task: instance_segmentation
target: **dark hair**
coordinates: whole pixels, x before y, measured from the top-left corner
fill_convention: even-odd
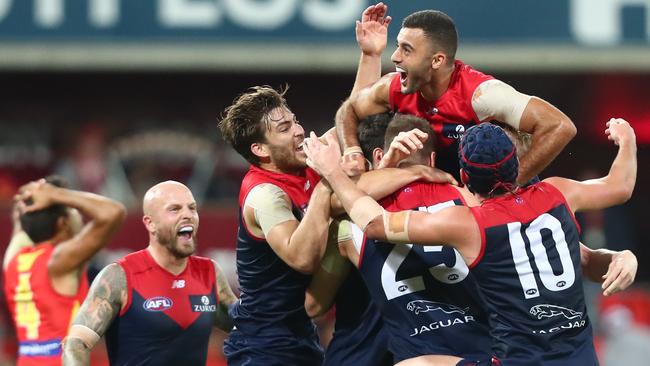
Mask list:
[[[54,204],[46,208],[37,211],[21,214],[20,219],[21,227],[34,243],[40,243],[49,239],[55,236],[57,232],[57,222],[60,217],[66,217],[68,214],[66,206],[59,204]],[[45,178],[46,182],[58,187],[65,188],[69,185],[62,177],[53,175]]]
[[[369,116],[359,121],[358,127],[357,129],[360,146],[363,151],[364,156],[367,160],[372,161],[372,153],[375,148],[383,148],[384,144],[384,139],[387,127],[393,117],[393,113],[382,113]]]
[[[459,158],[460,166],[467,175],[468,180],[467,184],[469,189],[473,192],[485,195],[503,193],[514,189],[514,184],[518,174],[519,163],[517,157],[515,146],[502,128],[489,123],[482,123],[468,129],[462,137],[459,148]]]
[[[402,28],[413,28],[422,29],[425,35],[433,42],[434,46],[445,53],[448,57],[449,61],[454,61],[457,48],[458,37],[456,28],[453,19],[443,12],[436,10],[422,10],[408,15],[403,21]]]
[[[411,115],[398,113],[393,118],[387,128],[384,141],[384,151],[387,151],[394,138],[401,132],[406,132],[416,128],[428,134],[428,138],[423,145],[424,147],[413,154],[409,158],[410,161],[420,163],[426,161],[430,156],[434,149],[435,143],[435,134],[427,120]]]
[[[218,126],[224,139],[228,143],[243,157],[252,164],[259,165],[259,158],[251,152],[250,147],[253,143],[265,142],[265,130],[269,128],[267,117],[270,112],[275,109],[281,107],[288,107],[284,95],[289,87],[284,87],[278,91],[269,86],[257,86],[251,88],[245,93],[237,97],[230,106],[225,109],[222,119],[218,124]]]

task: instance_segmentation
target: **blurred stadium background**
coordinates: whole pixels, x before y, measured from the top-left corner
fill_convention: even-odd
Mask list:
[[[200,254],[214,257],[235,279],[234,250],[239,182],[248,166],[222,141],[215,125],[219,115],[237,94],[254,85],[291,86],[286,98],[306,130],[324,131],[332,125],[335,111],[352,87],[359,53],[354,37],[354,23],[370,0],[0,0],[0,247],[5,248],[11,231],[10,212],[12,196],[21,184],[51,173],[63,174],[79,189],[102,193],[125,202],[131,212],[119,234],[91,266],[94,271],[127,252],[147,246],[138,200],[146,188],[166,178],[187,182],[201,205]],[[542,175],[559,175],[579,179],[605,174],[617,149],[604,138],[604,123],[611,117],[626,118],[637,131],[639,170],[636,192],[628,204],[580,216],[585,241],[589,246],[634,250],[640,262],[636,288],[613,298],[601,299],[598,285],[586,284],[603,365],[628,364],[625,357],[639,357],[645,365],[650,357],[650,294],[646,285],[650,277],[650,231],[645,227],[650,196],[650,148],[650,0],[436,0],[386,1],[393,19],[383,69],[391,72],[390,58],[401,20],[413,11],[435,7],[454,17],[460,34],[459,58],[523,91],[549,100],[572,118],[580,133]],[[0,330],[0,365],[11,365],[15,348],[13,330],[2,299]],[[222,336],[215,335],[209,364],[225,364],[220,355]],[[332,321],[321,319],[324,343]],[[92,365],[105,363],[103,346]]]

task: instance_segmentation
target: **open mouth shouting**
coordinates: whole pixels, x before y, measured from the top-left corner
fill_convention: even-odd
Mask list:
[[[395,70],[400,74],[400,82],[402,87],[406,87],[407,82],[408,78],[408,74],[406,70],[400,67],[396,66]]]
[[[304,142],[305,141],[301,142],[295,150],[298,152],[303,152]]]
[[[192,241],[195,229],[192,225],[184,225],[178,230],[177,235],[178,238],[181,239],[186,242],[190,242]]]

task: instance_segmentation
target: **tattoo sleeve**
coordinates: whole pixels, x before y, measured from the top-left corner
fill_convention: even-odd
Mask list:
[[[231,289],[227,279],[223,272],[217,263],[213,261],[215,267],[217,290],[219,300],[214,325],[218,328],[226,332],[230,332],[234,325],[233,321],[228,312],[231,305],[232,305],[238,300]]]
[[[123,303],[126,299],[127,295],[127,286],[125,273],[119,265],[114,263],[109,265],[102,270],[94,281],[85,300],[72,323],[72,325],[82,325],[96,332],[101,338],[104,334],[115,317],[119,312]],[[64,345],[63,356],[63,365],[67,366],[90,365],[90,354],[91,350],[80,338],[68,338]]]

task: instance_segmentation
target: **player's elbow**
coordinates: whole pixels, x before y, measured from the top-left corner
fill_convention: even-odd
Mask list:
[[[377,216],[369,222],[364,231],[366,238],[371,239],[376,239],[381,240],[386,239],[383,218],[380,214],[379,216]]]
[[[558,121],[555,128],[556,136],[567,143],[576,136],[577,132],[577,128],[571,120],[571,119],[566,116],[562,116]]]
[[[630,184],[622,183],[624,184],[620,184],[614,192],[615,198],[617,204],[622,204],[626,202],[631,199],[633,192],[634,188],[634,184]]]
[[[306,257],[304,258],[296,258],[291,265],[292,268],[301,273],[306,274],[313,274],[317,269],[320,263],[319,258],[315,257]]]
[[[308,292],[305,299],[305,304],[304,304],[307,315],[311,318],[315,318],[324,314],[328,310],[323,306],[312,296]]]
[[[123,204],[119,202],[111,200],[100,212],[102,213],[95,218],[96,223],[105,225],[110,226],[116,226],[122,223],[125,219],[127,210]]]
[[[608,198],[606,207],[622,204],[628,201],[631,197],[633,192],[634,186],[633,184],[628,184],[625,182],[619,182],[611,179],[605,178],[608,185],[607,194]]]

